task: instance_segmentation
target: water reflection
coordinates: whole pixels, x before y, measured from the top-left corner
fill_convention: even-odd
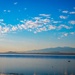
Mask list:
[[[26,57],[24,58],[20,57],[22,58],[18,58],[12,57],[14,58],[9,57],[11,58],[7,57],[0,57],[0,75],[75,75],[75,59],[70,58],[66,59],[68,58],[64,59],[66,58],[60,59],[62,58],[58,59],[60,58],[53,58],[49,57],[51,58],[47,57],[49,58],[45,57],[47,58],[41,58],[43,57],[39,58],[41,57],[37,58],[32,58]]]

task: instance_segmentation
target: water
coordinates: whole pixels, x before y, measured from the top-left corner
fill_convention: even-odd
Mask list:
[[[58,55],[7,55],[9,56],[5,55],[0,55],[0,74],[4,74],[3,75],[7,74],[18,75],[18,74],[21,75],[75,75],[75,56],[68,56],[62,55],[64,56]]]

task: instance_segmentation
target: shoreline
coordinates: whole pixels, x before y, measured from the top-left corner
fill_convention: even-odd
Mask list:
[[[1,56],[2,54],[6,55],[4,54],[9,55],[24,55],[31,54],[36,55],[34,54],[39,55],[75,55],[75,53],[62,53],[64,52],[60,53],[56,53],[52,52],[54,53],[0,53]]]
[[[60,58],[59,59],[63,58],[68,59],[75,59],[75,55],[64,55],[60,54],[62,55],[58,54],[54,55],[56,54],[31,54],[27,53],[29,54],[0,54],[0,59],[1,57],[14,58],[58,58],[56,59]]]

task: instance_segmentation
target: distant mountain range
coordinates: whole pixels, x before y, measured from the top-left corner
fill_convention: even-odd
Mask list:
[[[14,52],[12,51],[2,53],[4,54],[19,54],[32,53],[75,53],[75,48],[67,47],[58,47],[54,48],[48,48],[36,50],[34,50],[23,52]],[[0,54],[2,54],[1,52]]]
[[[75,48],[67,47],[58,47],[54,48],[48,48],[37,50],[27,51],[30,53],[75,53]]]
[[[36,51],[43,52],[75,52],[75,48],[67,47],[58,47],[54,48],[47,48],[38,50]]]

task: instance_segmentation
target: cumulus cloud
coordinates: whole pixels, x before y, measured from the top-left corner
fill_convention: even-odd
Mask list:
[[[67,12],[69,11],[66,10],[62,11],[62,13],[69,13]]]
[[[35,21],[29,20],[27,22],[26,20],[25,26],[28,28],[34,29],[35,28],[39,25],[39,23]]]
[[[48,19],[41,19],[41,21],[39,22],[46,24],[50,22],[50,20]]]
[[[75,25],[75,20],[72,20],[68,22],[71,23],[69,24]]]
[[[22,28],[27,29],[36,29],[42,27],[50,22],[50,20],[46,18],[44,18],[34,17],[33,20],[29,20],[23,21],[24,20],[20,21],[24,24],[19,25],[19,28],[22,29]]]
[[[60,38],[66,37],[70,35],[75,35],[75,32],[67,32],[69,33],[65,32],[60,34],[63,34],[59,37],[56,39],[62,39]]]
[[[5,34],[5,33],[14,32],[19,30],[26,30],[34,33],[42,32],[43,31],[59,30],[65,28],[65,29],[71,29],[73,27],[64,24],[64,23],[62,23],[62,19],[66,19],[65,17],[67,16],[62,16],[60,18],[63,18],[59,21],[58,20],[54,20],[54,18],[52,19],[51,18],[47,18],[51,16],[49,14],[40,14],[40,15],[32,18],[28,20],[28,19],[20,20],[19,24],[16,25],[12,25],[12,24],[6,24],[6,23],[5,24],[3,19],[0,19],[0,34]],[[70,24],[75,24],[75,21],[73,20],[69,22]],[[64,34],[64,36],[67,36],[68,34]],[[73,33],[70,33],[73,34]],[[61,23],[62,23],[62,24]]]
[[[3,27],[2,32],[2,33],[6,33],[9,32],[9,27]]]
[[[64,36],[68,36],[68,33],[64,33]]]
[[[9,32],[9,30],[10,28],[8,27],[4,27],[0,26],[0,34],[3,34]]]
[[[58,29],[66,28],[67,29],[71,29],[72,27],[62,24],[58,26]]]
[[[51,22],[56,24],[61,23],[61,21],[53,21]]]
[[[73,35],[75,34],[75,32],[71,32],[67,33],[64,33],[64,36]]]
[[[15,31],[19,28],[17,26],[13,26],[11,29],[11,31]]]
[[[13,31],[22,30],[22,29],[34,32],[34,33],[48,30],[48,28],[52,30],[53,28],[54,30],[54,26],[48,24],[50,24],[50,19],[49,19],[46,17],[43,16],[48,16],[47,14],[45,15],[43,13],[42,17],[38,16],[40,17],[34,17],[34,18],[30,20],[27,20],[23,19],[25,20],[20,20],[21,24],[18,24],[14,26],[12,25],[8,27],[10,28],[6,27],[8,28],[7,33],[9,31]],[[1,28],[0,29],[2,32]]]
[[[60,19],[67,19],[69,17],[61,15],[60,16],[59,15]]]
[[[50,25],[49,26],[49,30],[53,30],[56,29],[56,26]]]
[[[19,25],[18,23],[18,29],[22,30],[23,29],[22,25]]]
[[[39,20],[43,17],[36,17],[32,18],[35,20]]]
[[[68,13],[72,14],[75,14],[75,11],[71,12]]]
[[[50,18],[50,14],[38,14],[41,16],[45,17]]]
[[[34,33],[45,31],[47,31],[47,28],[45,27],[40,27],[42,28],[37,28],[35,32],[34,30]]]
[[[70,34],[68,33],[61,33],[61,35],[56,39],[63,39],[61,38],[66,37]]]
[[[73,34],[71,35],[75,34],[75,32],[70,32],[70,34]]]

